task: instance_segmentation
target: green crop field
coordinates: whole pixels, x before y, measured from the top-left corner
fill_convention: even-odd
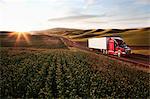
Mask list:
[[[70,98],[68,99],[77,98],[93,98],[91,99],[100,98],[111,98],[109,97],[118,98],[145,98],[145,99],[149,97],[149,88],[150,90],[149,81],[149,73],[143,72],[136,69],[130,68],[128,67],[132,67],[132,64],[127,64],[113,60],[111,60],[107,57],[100,55],[79,50],[57,49],[52,49],[18,48],[12,48],[2,47],[0,50],[1,55],[0,62],[1,63],[0,68],[1,77],[0,86],[0,92],[1,90],[0,96],[3,98]]]

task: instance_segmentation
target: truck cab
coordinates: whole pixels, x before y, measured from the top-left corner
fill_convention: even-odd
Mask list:
[[[118,55],[120,57],[122,55],[129,55],[131,53],[131,49],[128,47],[121,37],[110,37],[108,40],[108,50],[109,54],[110,54]]]

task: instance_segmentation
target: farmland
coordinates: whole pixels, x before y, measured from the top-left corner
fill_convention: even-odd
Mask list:
[[[0,42],[1,40],[0,45],[2,47],[26,47],[31,48],[29,47],[38,48],[48,48],[52,49],[59,48],[66,48],[68,47],[64,45],[64,43],[60,40],[61,39],[55,36],[39,35],[30,35],[30,34],[27,36],[29,40],[29,42],[27,42],[22,36],[18,42],[16,42],[17,36],[15,35],[11,37],[8,36],[11,34],[2,34],[4,35],[0,35]]]
[[[121,98],[125,97],[138,98],[145,98],[149,96],[149,88],[150,90],[149,81],[149,73],[144,72],[139,70],[130,68],[133,64],[126,64],[122,62],[115,61],[101,55],[98,55],[84,51],[76,49],[72,50],[66,49],[52,49],[18,48],[10,48],[4,47],[0,49],[1,53],[1,66],[0,64],[1,80],[0,84],[1,90],[1,97],[25,97],[32,98],[30,97],[39,98],[53,98],[51,97],[60,98],[66,98],[64,97],[73,98],[101,98],[107,97]]]
[[[50,33],[49,30],[40,32],[35,32],[39,35],[32,35],[28,34],[29,43],[25,39],[21,37],[19,41],[15,40],[19,37],[16,35],[9,37],[9,33],[4,34],[0,35],[0,57],[0,71],[1,75],[0,90],[1,91],[0,96],[3,98],[72,98],[107,98],[146,98],[150,96],[149,93],[150,86],[149,85],[149,73],[148,69],[143,69],[137,68],[139,64],[134,64],[117,60],[113,60],[107,56],[104,56],[100,54],[96,54],[92,52],[86,51],[84,46],[82,45],[82,40],[84,45],[86,40],[89,36],[98,37],[104,33],[106,36],[106,30],[98,29],[89,30],[59,29],[52,29]],[[134,53],[145,53],[147,56],[147,47],[143,50],[136,48],[138,52],[134,51]],[[113,31],[111,30],[107,30],[107,31]],[[145,33],[146,34],[144,37],[148,35]]]

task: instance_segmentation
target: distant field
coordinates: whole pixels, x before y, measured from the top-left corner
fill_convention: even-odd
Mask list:
[[[2,47],[26,47],[41,48],[53,48],[51,49],[58,48],[67,48],[67,46],[63,43],[59,37],[52,36],[42,35],[28,35],[29,41],[28,43],[22,36],[18,42],[15,40],[17,40],[17,36],[14,36],[10,37],[7,35],[0,35],[0,42],[1,40],[0,45]]]
[[[132,53],[141,54],[145,55],[149,55],[150,57],[150,50],[146,49],[148,50],[144,49],[146,50],[142,49],[144,50],[132,50]]]
[[[149,73],[144,72],[128,67],[136,67],[131,64],[127,64],[110,59],[102,55],[98,55],[91,53],[79,50],[57,49],[46,49],[24,48],[12,48],[2,47],[0,50],[2,56],[4,56],[0,58],[1,66],[0,64],[1,80],[0,85],[1,91],[0,96],[7,98],[19,97],[26,98],[67,98],[65,97],[72,98],[111,98],[109,97],[118,98],[122,98],[126,97],[135,98],[148,98],[150,86],[149,85]]]

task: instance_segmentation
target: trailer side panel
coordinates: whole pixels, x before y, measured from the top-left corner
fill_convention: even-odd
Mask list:
[[[88,46],[89,48],[100,49],[107,49],[107,38],[105,37],[101,38],[92,38],[88,39]]]

